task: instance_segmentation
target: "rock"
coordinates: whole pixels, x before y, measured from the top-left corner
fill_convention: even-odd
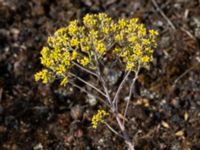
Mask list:
[[[44,106],[35,106],[33,109],[33,113],[34,111],[35,115],[39,115],[48,113],[48,108]]]
[[[87,99],[88,103],[92,106],[95,106],[97,104],[97,100],[95,96],[88,94],[87,96],[88,98]]]
[[[33,150],[43,150],[43,145],[40,143],[39,143],[33,147]]]
[[[195,26],[194,31],[195,37],[200,38],[200,18],[198,17],[194,17],[193,20],[193,25]]]
[[[195,29],[195,37],[200,38],[200,27],[196,28]]]
[[[18,39],[20,32],[20,30],[16,28],[11,28],[10,31],[10,33],[12,37],[15,41]]]
[[[154,25],[158,27],[163,27],[164,23],[162,21],[158,20],[154,22]]]
[[[160,45],[163,45],[161,46],[166,48],[170,46],[170,37],[168,36],[163,36],[162,38],[161,36],[161,41]]]
[[[180,150],[181,149],[181,145],[179,141],[174,141],[171,145],[171,150]]]
[[[73,119],[76,120],[80,119],[82,117],[83,113],[83,108],[79,105],[77,105],[73,107],[72,106],[70,114]]]
[[[83,130],[79,129],[74,133],[74,135],[75,137],[80,138],[83,136]]]
[[[195,26],[199,28],[200,26],[200,18],[199,17],[195,17],[193,18],[194,22],[194,24],[197,25]]]
[[[108,84],[112,86],[112,85],[116,84],[118,80],[122,74],[123,73],[119,70],[111,69],[107,67],[105,67],[103,72],[104,72],[105,75],[108,80]]]

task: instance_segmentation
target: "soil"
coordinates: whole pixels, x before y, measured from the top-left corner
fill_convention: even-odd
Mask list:
[[[99,126],[97,130],[91,129],[90,118],[102,104],[91,106],[88,102],[88,97],[84,93],[77,89],[69,86],[65,88],[59,87],[57,83],[45,85],[34,81],[34,73],[41,69],[40,60],[40,50],[45,44],[48,36],[60,27],[65,26],[73,19],[80,19],[87,13],[92,13],[105,12],[116,19],[120,17],[137,17],[149,28],[153,28],[159,31],[158,47],[155,51],[154,60],[150,68],[141,70],[135,89],[136,93],[132,99],[127,119],[128,119],[127,126],[128,132],[135,144],[137,150],[200,150],[200,144],[200,47],[200,1],[196,0],[155,0],[158,5],[159,9],[155,7],[153,0],[0,0],[0,149],[5,150],[97,150],[123,150],[127,149],[126,145],[122,139],[116,136],[103,126]],[[108,119],[113,127],[117,129],[117,126],[112,117]],[[124,106],[123,99],[121,105]],[[124,90],[128,90],[127,86]]]

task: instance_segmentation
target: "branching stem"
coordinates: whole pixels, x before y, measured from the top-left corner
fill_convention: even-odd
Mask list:
[[[127,79],[131,71],[128,71],[120,84],[114,97],[113,101],[113,105],[117,106],[116,107],[117,112],[118,110],[118,97],[121,91],[123,86],[125,83],[125,82]]]
[[[98,75],[90,70],[84,67],[77,63],[73,61],[72,63],[77,67],[90,74],[98,78]]]
[[[83,88],[71,81],[69,81],[70,84],[83,92],[89,95],[91,95],[95,97],[100,101],[104,103],[107,107],[111,107],[110,106],[105,100],[104,101],[101,97],[94,95]]]
[[[107,97],[107,95],[96,87],[90,83],[81,78],[74,74],[70,72],[69,71],[69,75],[73,76],[74,77],[84,83],[90,87],[94,89],[99,93],[105,97]]]
[[[129,94],[127,102],[124,113],[124,118],[127,118],[126,117],[127,113],[130,101],[132,96],[132,92],[136,81],[137,80],[140,68],[140,66],[139,64],[137,71],[135,72],[135,76],[132,80],[132,82],[130,87]],[[123,126],[125,123],[125,119],[123,120]]]
[[[119,133],[106,122],[104,121],[103,123],[114,133],[118,136],[122,138],[124,137]]]

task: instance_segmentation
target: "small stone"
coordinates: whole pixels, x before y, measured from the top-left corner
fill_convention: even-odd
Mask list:
[[[84,2],[86,6],[87,6],[91,7],[93,4],[91,0],[85,0]]]
[[[117,72],[112,70],[113,69],[111,69],[107,67],[105,67],[103,71],[105,75],[106,75],[108,80],[108,84],[112,86],[112,85],[116,84],[118,80],[122,74],[122,72],[118,70]]]
[[[180,103],[178,97],[176,97],[171,100],[171,104],[176,108],[180,108],[180,104],[178,103]]]
[[[170,37],[168,36],[163,36],[161,39],[161,45],[164,47],[169,47],[170,45]]]
[[[47,114],[48,112],[48,108],[45,106],[36,106],[34,107],[33,108],[33,112],[38,115],[43,114]]]
[[[99,144],[103,144],[104,143],[104,139],[102,137],[98,142]]]
[[[43,150],[43,145],[40,143],[39,143],[32,148],[35,150]]]
[[[19,147],[15,144],[13,144],[11,148],[13,150],[19,150]]]
[[[15,41],[16,40],[17,40],[19,36],[20,32],[20,30],[16,28],[12,28],[10,29],[10,33]]]
[[[184,120],[187,121],[189,117],[189,115],[186,111],[184,114]]]
[[[193,19],[194,23],[198,29],[200,26],[200,18],[198,17],[194,17]]]
[[[80,119],[82,117],[83,111],[82,107],[79,105],[77,105],[73,107],[72,106],[70,114],[73,119],[76,120]]]
[[[177,132],[176,133],[175,135],[179,137],[180,137],[184,136],[184,132],[181,130]]]
[[[161,122],[163,123],[161,123],[163,127],[168,128],[170,128],[169,124],[167,122],[163,121]]]
[[[91,106],[95,106],[97,104],[97,100],[95,96],[89,94],[87,95],[88,99],[87,100],[88,102]]]
[[[200,27],[196,27],[198,28],[195,28],[195,37],[200,38]]]
[[[154,24],[154,25],[158,27],[162,27],[164,23],[162,21],[158,20],[159,21],[155,21]]]
[[[175,142],[171,143],[171,150],[180,150],[181,148],[181,143],[180,145],[179,141],[173,141]]]
[[[78,129],[74,134],[75,137],[80,138],[83,136],[83,131],[80,129]]]

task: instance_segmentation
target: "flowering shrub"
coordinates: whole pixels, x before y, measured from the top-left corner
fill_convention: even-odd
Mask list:
[[[139,23],[137,18],[127,19],[120,19],[115,21],[104,13],[100,13],[98,14],[88,14],[84,17],[82,22],[78,22],[77,20],[71,21],[68,26],[58,29],[53,35],[48,37],[48,43],[41,51],[41,62],[44,67],[41,71],[35,74],[36,81],[40,80],[44,83],[53,82],[56,78],[61,79],[60,85],[64,86],[68,83],[72,84],[73,80],[70,79],[76,78],[92,88],[107,99],[102,101],[106,103],[110,111],[115,117],[121,131],[121,134],[116,131],[103,120],[109,114],[103,110],[99,110],[97,114],[92,117],[92,127],[96,129],[99,122],[105,123],[109,129],[118,135],[124,138],[130,149],[134,150],[134,145],[126,132],[124,118],[126,118],[127,110],[131,97],[133,87],[141,67],[146,67],[152,61],[153,49],[156,45],[156,36],[159,34],[154,30],[147,30],[143,24]],[[103,74],[102,69],[109,62],[117,62],[116,64],[126,73],[116,92],[114,97],[111,97],[110,91]],[[131,72],[135,74],[130,87],[129,98],[123,115],[118,115],[121,113],[118,109],[118,97],[125,82]],[[81,78],[73,72],[73,68],[78,68],[98,78],[101,83],[103,90],[98,88]],[[76,84],[75,87],[79,87]]]
[[[73,61],[92,70],[96,70],[95,57],[101,60],[105,60],[108,56],[120,61],[124,66],[126,70],[135,70],[138,65],[144,66],[148,65],[152,58],[152,54],[153,52],[152,47],[156,46],[155,38],[158,33],[154,30],[147,31],[143,24],[138,23],[138,19],[134,18],[129,20],[121,19],[116,22],[109,17],[105,13],[101,13],[96,15],[92,15],[88,14],[83,19],[83,25],[79,25],[77,20],[73,21],[66,27],[61,28],[57,30],[53,36],[48,37],[48,45],[44,47],[41,52],[41,62],[46,68],[41,71],[35,75],[37,81],[41,79],[44,83],[51,81],[57,77],[63,79],[60,84],[64,85],[68,82],[69,78],[68,72],[74,67]]]

